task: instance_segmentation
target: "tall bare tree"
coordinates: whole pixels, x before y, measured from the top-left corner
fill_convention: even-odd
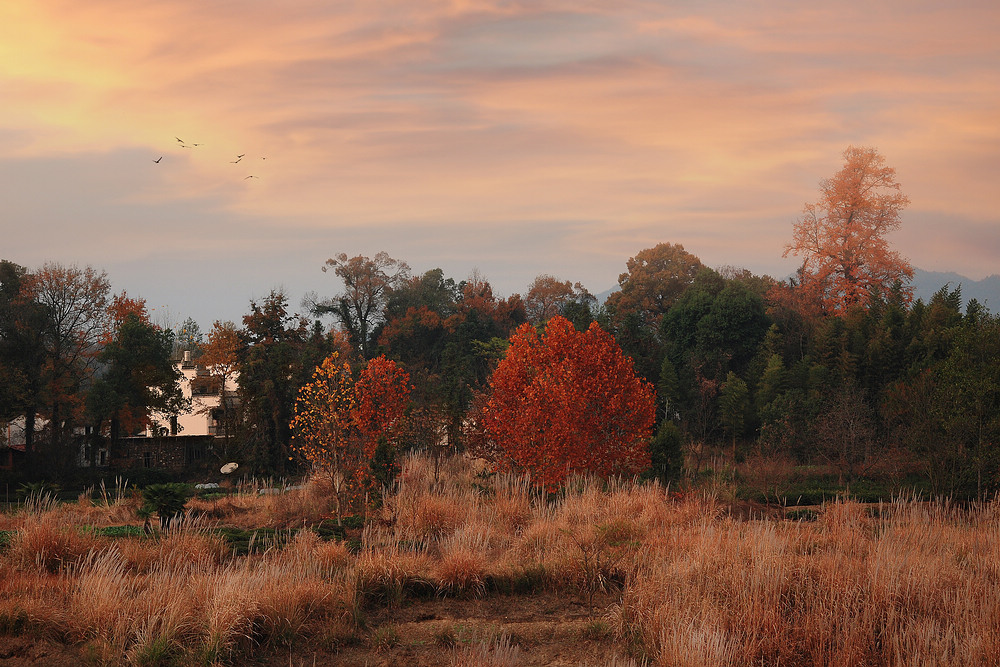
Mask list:
[[[391,258],[386,252],[381,251],[372,258],[362,256],[348,257],[346,253],[340,253],[326,261],[322,271],[332,270],[344,283],[344,291],[340,294],[313,305],[313,313],[318,314],[334,314],[347,331],[357,351],[365,358],[370,358],[373,347],[372,334],[382,319],[387,298],[392,289],[402,284],[409,276],[410,267],[404,261]]]
[[[43,393],[47,402],[54,451],[60,454],[65,435],[71,428],[83,404],[82,384],[93,371],[101,341],[108,336],[110,321],[108,306],[110,284],[104,271],[98,271],[89,266],[84,268],[48,263],[27,278],[26,288],[28,293],[45,311],[45,322],[41,332],[46,361],[42,380]]]

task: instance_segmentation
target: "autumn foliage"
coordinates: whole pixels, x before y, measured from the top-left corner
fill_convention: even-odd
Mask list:
[[[530,325],[522,325],[511,338],[509,350],[492,375],[489,397],[482,409],[481,423],[486,438],[496,449],[500,463],[530,471],[537,481],[551,487],[559,485],[570,473],[592,472],[602,476],[637,473],[649,467],[648,444],[655,418],[653,386],[636,376],[631,359],[626,356],[612,337],[595,323],[585,332],[578,332],[566,318],[554,316],[541,335]]]
[[[352,418],[366,450],[366,458],[370,458],[380,437],[390,441],[398,428],[406,406],[409,394],[409,375],[393,361],[381,356],[368,362],[354,386],[356,398]]]
[[[886,166],[884,157],[874,148],[850,146],[844,151],[845,165],[833,178],[823,180],[820,187],[821,195],[819,202],[806,205],[802,218],[795,224],[792,242],[786,247],[784,255],[794,254],[804,256],[800,273],[801,289],[829,312],[841,312],[855,304],[865,305],[871,294],[885,295],[896,281],[906,283],[913,275],[912,267],[899,253],[890,250],[885,235],[901,226],[900,213],[910,201],[902,193],[893,168]]]
[[[343,504],[365,490],[368,480],[368,467],[380,439],[391,441],[402,417],[410,393],[409,374],[383,356],[370,360],[355,382],[348,362],[340,363],[336,352],[326,358],[313,374],[312,381],[301,388],[296,399],[291,427],[293,432],[292,447],[316,468],[329,475],[337,500],[339,517]]]

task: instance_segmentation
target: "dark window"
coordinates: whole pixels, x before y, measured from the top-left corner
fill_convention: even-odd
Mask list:
[[[186,463],[192,463],[201,460],[204,455],[204,446],[200,443],[190,443],[186,446],[185,453]]]
[[[152,468],[152,453],[148,451],[143,453],[143,466],[146,468]]]

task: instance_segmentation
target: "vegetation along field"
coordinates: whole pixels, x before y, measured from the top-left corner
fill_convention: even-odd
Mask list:
[[[711,494],[669,492],[658,484],[573,477],[557,493],[547,493],[521,476],[485,473],[482,465],[456,455],[436,465],[430,457],[410,456],[396,485],[378,510],[335,526],[332,492],[322,479],[280,495],[261,495],[247,485],[242,493],[189,501],[187,517],[163,532],[131,531],[139,499],[128,493],[59,504],[36,499],[3,520],[5,541],[0,558],[0,657],[3,664],[152,664],[677,665],[838,665],[993,664],[1000,644],[1000,503],[957,506],[905,500],[868,506],[849,501],[830,503],[807,518],[744,518]],[[247,541],[246,534],[261,527],[273,529]]]

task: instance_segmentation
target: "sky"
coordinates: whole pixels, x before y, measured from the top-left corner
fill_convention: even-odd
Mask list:
[[[115,290],[146,299],[155,321],[171,326],[193,316],[206,332],[215,319],[237,321],[273,289],[284,290],[294,311],[308,291],[326,298],[342,288],[323,262],[338,253],[371,256],[383,250],[420,273],[438,267],[458,281],[478,270],[501,296],[524,291],[539,273],[581,283],[596,294],[615,285],[630,256],[662,242],[679,243],[711,267],[731,265],[778,277],[790,274],[799,261],[781,256],[805,203],[817,200],[819,183],[838,171],[848,145],[876,146],[911,200],[890,243],[917,267],[981,278],[1000,272],[1000,5],[994,0],[948,3],[917,0],[768,1],[534,0],[215,0],[0,0],[0,257],[36,269],[48,262],[106,269]]]

